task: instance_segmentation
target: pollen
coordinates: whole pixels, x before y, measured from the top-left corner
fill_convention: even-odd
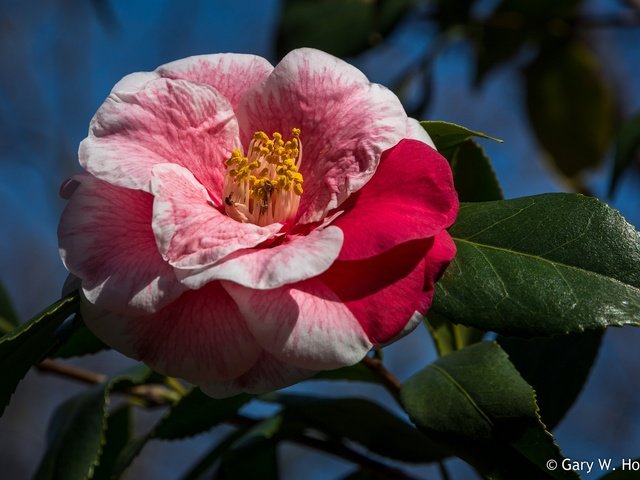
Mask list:
[[[299,170],[302,159],[302,143],[300,139],[301,129],[293,128],[289,139],[285,140],[281,132],[273,132],[271,136],[262,131],[255,132],[247,150],[247,156],[239,149],[233,150],[229,158],[224,161],[226,171],[224,187],[225,208],[228,216],[245,223],[252,223],[262,226],[277,222],[285,222],[294,217],[297,212],[303,190],[303,177]]]

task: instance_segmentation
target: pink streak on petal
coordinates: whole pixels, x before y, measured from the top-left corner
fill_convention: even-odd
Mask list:
[[[205,84],[213,87],[228,99],[234,109],[238,107],[242,96],[249,88],[265,80],[273,70],[273,66],[262,57],[246,54],[234,54],[225,53],[221,54],[214,54],[193,56],[168,63],[159,67],[155,71],[163,77],[175,79],[182,79]]]
[[[432,291],[424,291],[425,275],[429,274],[425,258],[433,244],[433,238],[404,243],[385,253],[369,259],[353,261],[336,261],[332,268],[318,278],[331,289],[359,321],[373,344],[385,343],[402,331],[416,310],[423,310],[430,303]]]
[[[293,384],[310,377],[316,373],[315,371],[302,369],[287,364],[276,359],[264,351],[261,356],[255,364],[247,373],[236,379],[225,382],[209,383],[205,383],[200,386],[204,393],[214,398],[226,398],[244,392],[254,394],[261,394],[276,390]]]
[[[81,278],[84,294],[90,302],[123,314],[137,315],[156,311],[177,298],[184,288],[177,282],[172,268],[164,262],[157,248],[151,227],[151,217],[153,197],[148,193],[114,186],[86,174],[73,177],[78,183],[62,215],[58,233],[61,257],[67,269],[73,274]]]
[[[412,118],[408,118],[407,138],[414,139],[422,142],[427,144],[433,148],[436,149],[435,145],[432,139],[418,121]]]
[[[83,318],[91,330],[104,342],[131,357],[143,361],[162,374],[183,378],[193,383],[226,381],[242,375],[254,365],[260,354],[261,349],[249,331],[235,303],[218,282],[213,282],[200,290],[186,292],[178,299],[157,313],[137,318],[128,318],[96,309],[90,306],[83,308]]]
[[[87,171],[112,184],[129,188],[149,191],[149,182],[153,166],[159,163],[175,163],[188,169],[211,192],[214,202],[220,206],[225,169],[223,162],[234,148],[239,147],[237,122],[230,104],[222,95],[209,86],[184,81],[159,78],[140,84],[123,80],[130,91],[123,93],[115,89],[98,110],[91,122],[88,137],[81,142],[79,150],[80,163]]]
[[[345,239],[339,260],[356,260],[377,255],[401,243],[416,239],[431,237],[452,224],[458,212],[458,201],[449,164],[438,152],[421,142],[414,140],[403,140],[395,147],[385,152],[376,174],[358,193],[352,196],[344,206],[347,211],[332,223],[343,230]]]
[[[235,252],[219,263],[203,270],[195,270],[177,269],[176,273],[181,282],[189,288],[197,288],[213,280],[229,280],[249,288],[260,289],[272,289],[314,277],[327,270],[338,256],[343,240],[343,233],[338,227],[330,227],[323,229],[317,229],[305,236],[295,236],[287,237],[284,243],[268,248],[248,249]]]
[[[304,189],[298,214],[300,222],[306,223],[321,220],[327,211],[338,206],[352,192],[362,187],[376,170],[381,153],[406,136],[407,118],[398,98],[386,88],[369,82],[359,70],[343,61],[318,50],[303,48],[289,53],[276,67],[267,81],[248,91],[239,107],[238,114],[244,144],[249,141],[249,134],[262,129],[268,133],[279,131],[287,136],[293,127],[301,128],[301,138],[303,145],[301,172],[305,179]]]
[[[316,370],[326,370],[354,364],[361,360],[373,346],[359,322],[333,291],[317,280],[313,279],[272,290],[252,290],[225,281],[224,286],[235,300],[244,316],[251,332],[264,349],[281,361],[302,368]]]
[[[155,197],[154,201],[152,225],[160,251],[165,259],[173,266],[184,268],[199,268],[213,264],[235,251],[255,246],[274,236],[281,228],[280,223],[263,227],[238,222],[230,218],[213,206],[207,191],[187,169],[175,164],[161,164],[155,166],[152,171],[151,190]]]
[[[457,251],[455,243],[447,231],[443,231],[435,236],[433,246],[429,251],[426,258],[425,291],[430,293],[429,298],[416,309],[421,313],[426,314],[431,305],[431,301],[433,296],[433,290],[436,282],[442,275],[455,256]]]

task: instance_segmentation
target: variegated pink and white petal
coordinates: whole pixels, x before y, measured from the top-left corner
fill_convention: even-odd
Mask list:
[[[376,174],[363,188],[343,205],[346,211],[331,224],[343,230],[345,238],[339,260],[355,260],[375,256],[399,244],[412,240],[431,237],[450,226],[455,220],[458,209],[458,200],[449,163],[435,150],[422,142],[414,140],[404,140],[384,153]]]
[[[227,98],[235,110],[238,106],[243,95],[248,89],[265,80],[273,70],[273,66],[264,58],[248,54],[234,54],[224,53],[193,56],[171,62],[158,67],[156,71],[160,76],[175,79],[181,79],[209,85],[213,87]]]
[[[435,149],[436,149],[435,145],[433,141],[426,131],[421,125],[420,122],[412,118],[408,118],[408,122],[407,137],[405,138],[414,139],[423,142]]]
[[[118,84],[96,113],[91,122],[88,137],[81,142],[79,150],[79,161],[86,170],[101,179],[118,186],[148,191],[152,167],[160,163],[175,163],[188,169],[209,190],[216,205],[222,205],[222,189],[225,170],[224,161],[233,149],[239,147],[238,127],[232,107],[226,98],[210,86],[186,81],[158,78],[138,83],[125,77],[121,82],[127,89],[125,93],[117,89]]]
[[[181,268],[200,268],[214,264],[233,252],[255,246],[273,237],[281,228],[281,224],[273,224],[262,227],[248,223],[240,223],[227,216],[214,206],[207,191],[187,169],[175,164],[159,164],[152,169],[151,190],[154,196],[153,217],[152,225],[161,254],[171,265]]]
[[[203,269],[176,269],[176,275],[185,286],[196,289],[213,280],[227,280],[254,289],[272,289],[314,277],[327,270],[338,256],[343,242],[343,234],[339,228],[330,226],[324,229],[317,229],[304,236],[295,236],[286,237],[283,243],[269,247],[241,250],[232,254],[213,266]]]
[[[83,303],[82,317],[91,330],[104,342],[131,357],[145,362],[156,371],[163,374],[183,378],[193,383],[226,381],[241,376],[255,364],[262,350],[251,334],[236,304],[218,282],[213,282],[197,291],[188,291],[175,301],[155,314],[134,318],[129,318],[97,309]]]
[[[372,347],[372,343],[358,320],[344,304],[338,296],[321,282],[313,279],[269,291],[249,289],[226,281],[223,285],[235,300],[246,320],[250,331],[265,350],[282,362],[306,369],[323,370],[333,369],[354,364],[361,360]]]
[[[82,280],[82,288],[85,296],[92,303],[116,312],[129,315],[139,315],[157,311],[178,297],[184,288],[176,279],[173,269],[162,258],[158,250],[151,226],[153,196],[145,192],[114,186],[85,173],[74,177],[74,190],[63,213],[58,230],[60,254],[67,269]]]
[[[316,371],[303,369],[281,362],[264,351],[252,368],[246,373],[238,378],[224,382],[214,382],[204,383],[200,385],[201,390],[206,394],[214,398],[226,398],[240,393],[261,394],[289,386],[314,375]]]
[[[334,208],[368,181],[377,167],[381,153],[406,136],[408,123],[406,114],[396,95],[381,85],[370,83],[361,71],[337,58],[315,49],[303,48],[291,52],[279,63],[266,81],[247,92],[240,105],[238,113],[243,142],[248,145],[252,132],[261,130],[269,133],[280,130],[286,137],[293,127],[300,128],[303,147],[303,157],[300,171],[304,177],[304,189],[298,214],[299,222],[306,223],[321,220],[329,209]]]
[[[425,258],[435,242],[433,238],[404,243],[380,255],[368,259],[352,261],[336,261],[329,271],[317,278],[334,292],[336,296],[359,322],[373,344],[386,343],[404,330],[415,311],[424,312],[424,307],[430,305],[433,290],[432,283],[429,291],[425,291],[425,279],[431,276]]]

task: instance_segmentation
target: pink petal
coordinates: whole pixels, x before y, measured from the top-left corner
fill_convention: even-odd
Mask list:
[[[152,169],[151,190],[155,197],[153,211],[153,229],[162,255],[172,266],[188,268],[199,268],[213,264],[235,251],[255,246],[272,237],[281,229],[281,225],[277,224],[261,227],[251,224],[237,222],[214,207],[207,191],[187,169],[175,164],[159,164]]]
[[[148,193],[114,186],[86,174],[74,177],[75,189],[62,215],[58,230],[61,257],[67,269],[82,280],[84,294],[90,302],[119,313],[137,315],[156,311],[177,298],[184,288],[177,282],[172,268],[162,258],[158,250],[151,227],[151,218],[153,197]]]
[[[403,140],[395,147],[385,152],[375,175],[359,192],[351,197],[343,206],[345,212],[332,223],[343,230],[345,238],[339,260],[355,260],[375,256],[401,243],[416,239],[431,237],[453,224],[458,210],[458,201],[449,164],[438,152],[421,142],[414,140]]]
[[[225,53],[193,56],[168,63],[159,67],[156,72],[163,77],[175,79],[182,79],[205,84],[213,87],[227,98],[235,110],[238,106],[242,96],[249,88],[265,80],[273,70],[273,66],[262,57],[246,54],[233,54]]]
[[[181,282],[189,288],[198,288],[213,280],[229,280],[249,288],[260,289],[272,289],[314,277],[327,270],[338,256],[343,240],[343,234],[339,228],[330,226],[324,229],[317,228],[305,236],[290,236],[285,238],[284,243],[271,247],[241,250],[234,253],[215,265],[201,270],[193,270],[179,269],[176,273]]]
[[[435,239],[425,239],[404,243],[374,258],[352,261],[336,261],[329,271],[319,277],[338,297],[359,321],[372,343],[377,344],[385,343],[401,332],[417,310],[423,313],[430,304],[433,289],[433,285],[425,292],[425,276],[430,275],[428,255]]]
[[[197,291],[187,291],[178,299],[155,314],[134,318],[128,318],[96,309],[89,305],[82,310],[84,320],[92,331],[107,344],[129,356],[145,362],[155,370],[163,374],[183,378],[193,383],[226,381],[242,375],[254,365],[260,354],[261,350],[251,334],[235,303],[218,282],[213,282]]]
[[[224,283],[225,287],[237,303],[247,322],[248,327],[256,339],[266,351],[282,362],[306,369],[323,370],[333,369],[354,364],[361,360],[372,347],[367,335],[358,321],[336,294],[319,281],[314,279],[272,290],[253,290],[229,283]]]
[[[206,383],[200,385],[202,391],[206,394],[214,398],[222,398],[229,397],[244,392],[254,394],[261,394],[276,390],[293,384],[310,377],[317,372],[298,368],[279,361],[264,351],[259,359],[249,371],[240,377],[226,382]]]
[[[301,138],[303,145],[301,172],[304,177],[304,188],[299,213],[300,221],[304,223],[321,220],[327,211],[339,205],[350,193],[359,189],[373,174],[383,151],[389,148],[407,135],[407,117],[397,96],[383,86],[370,83],[358,69],[337,58],[318,50],[303,48],[289,53],[276,67],[266,82],[248,91],[241,103],[238,112],[243,142],[248,143],[250,134],[261,129],[268,133],[279,131],[288,136],[293,127],[301,128]]]
[[[87,171],[112,184],[129,188],[149,191],[149,183],[153,166],[160,163],[175,163],[188,169],[210,192],[216,205],[220,205],[225,168],[223,162],[234,148],[239,147],[237,123],[229,101],[211,87],[182,80],[158,79],[138,83],[125,77],[116,87],[98,110],[91,122],[88,137],[81,142],[79,150],[80,163]],[[118,89],[121,82],[128,90],[124,93]]]

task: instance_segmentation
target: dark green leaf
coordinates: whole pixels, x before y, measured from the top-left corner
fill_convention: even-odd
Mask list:
[[[145,382],[152,372],[147,367],[137,367],[102,384],[98,384],[63,403],[54,413],[50,424],[48,436],[48,447],[35,475],[35,480],[70,480],[90,478],[99,462],[106,439],[109,394],[113,389]]]
[[[471,138],[476,137],[493,140],[498,142],[502,142],[502,140],[497,139],[480,132],[468,129],[467,128],[453,123],[441,121],[421,121],[422,126],[432,139],[438,151],[446,153],[450,149],[465,142]]]
[[[55,303],[32,319],[0,338],[0,416],[3,413],[17,385],[31,367],[41,361],[45,356],[59,345],[62,338],[56,334],[56,329],[71,315],[78,309],[79,295],[74,293]]]
[[[107,419],[107,428],[105,434],[105,442],[103,446],[102,453],[99,458],[99,463],[94,472],[91,480],[112,480],[114,473],[113,469],[119,455],[129,442],[131,433],[131,409],[127,404],[110,413]]]
[[[462,204],[456,223],[450,230],[458,249],[456,257],[437,284],[432,310],[455,322],[489,331],[520,336],[543,336],[640,323],[640,234],[615,210],[594,198],[573,194],[547,194],[504,201]]]
[[[0,282],[0,338],[5,333],[10,331],[20,323],[9,295],[4,286]]]
[[[609,190],[609,196],[613,195],[620,177],[635,159],[640,159],[640,113],[638,113],[622,126],[617,136],[616,143],[616,148],[614,164]]]
[[[599,165],[610,142],[613,130],[613,99],[611,93],[602,80],[600,70],[590,51],[578,44],[572,43],[542,50],[539,56],[526,70],[526,89],[527,105],[531,124],[540,143],[548,153],[553,165],[567,177],[572,178],[585,170]]]
[[[461,202],[476,202],[496,200],[501,200],[503,196],[502,190],[490,161],[480,146],[474,140],[468,140],[452,149],[449,157],[454,177],[455,187]]]
[[[95,353],[110,348],[94,335],[86,326],[77,314],[77,321],[81,323],[75,331],[71,335],[51,356],[51,358],[68,358],[76,356],[81,356]]]
[[[207,396],[198,388],[194,388],[176,404],[172,408],[158,424],[153,431],[152,438],[167,440],[179,439],[196,435],[207,431],[232,417],[242,406],[251,401],[253,397],[247,394],[242,394],[229,398],[217,400]]]
[[[211,478],[210,471],[214,465],[229,448],[238,440],[249,432],[251,428],[243,428],[235,430],[228,435],[201,458],[182,478],[182,480],[199,480]]]
[[[296,422],[320,430],[333,438],[346,439],[360,444],[372,452],[384,456],[408,462],[431,462],[445,457],[447,453],[407,423],[384,408],[365,399],[353,398],[326,399],[296,395],[281,395],[276,396],[276,401],[285,407],[284,415],[287,422]]]
[[[371,370],[361,363],[358,363],[352,366],[344,367],[334,370],[322,371],[309,379],[310,380],[321,380],[350,381],[380,384],[380,378],[371,371]]]
[[[383,473],[379,473],[372,470],[358,469],[341,478],[341,480],[387,480],[387,477]]]
[[[267,480],[272,479],[278,479],[277,444],[280,431],[284,420],[280,415],[275,415],[260,422],[249,429],[230,446],[222,455],[222,461],[215,478],[221,480],[249,479],[258,478]]]
[[[555,427],[574,403],[587,379],[589,372],[598,352],[603,331],[589,331],[579,334],[564,335],[547,338],[526,339],[510,337],[499,337],[498,341],[522,376],[534,388],[544,424],[551,430]]]
[[[481,341],[484,335],[483,331],[474,328],[461,325],[457,325],[451,322],[445,317],[435,312],[429,312],[428,316],[424,320],[425,324],[429,330],[437,350],[439,356],[443,356],[477,342]]]
[[[277,43],[278,54],[281,57],[291,50],[302,47],[314,47],[340,57],[353,56],[381,41],[397,24],[411,6],[413,0],[379,0],[374,2],[366,0],[286,0],[284,6],[280,21]]]
[[[566,479],[580,478],[574,473],[558,470],[552,473],[546,469],[545,462],[550,459],[562,460],[561,453],[539,419],[534,391],[520,376],[500,347],[495,342],[483,342],[452,353],[430,365],[410,379],[401,388],[401,398],[407,412],[416,425],[435,442],[449,449],[474,466],[488,478],[497,479],[526,479],[539,480],[547,478]]]

